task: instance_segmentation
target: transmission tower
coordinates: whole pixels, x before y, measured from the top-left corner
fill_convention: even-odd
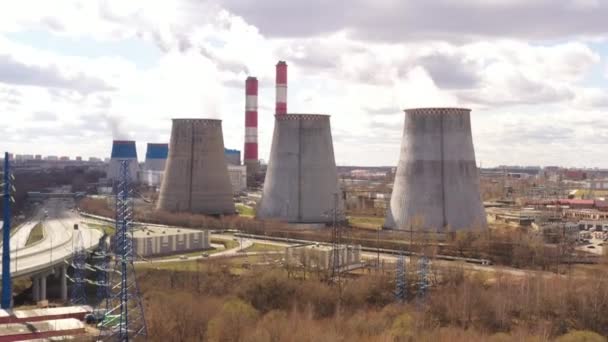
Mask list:
[[[403,254],[400,254],[397,260],[396,267],[396,280],[395,297],[396,301],[403,303],[405,301],[407,294],[407,282],[406,273],[405,258]]]
[[[98,302],[103,304],[108,298],[110,293],[109,288],[108,279],[108,275],[111,270],[108,266],[108,262],[111,257],[108,246],[107,242],[108,236],[105,234],[100,238],[97,250],[94,252],[93,257],[95,264],[94,268],[97,274],[97,294]]]
[[[139,290],[137,286],[133,261],[132,230],[133,206],[129,173],[129,160],[122,160],[120,167],[120,179],[116,192],[116,226],[114,267],[109,277],[109,295],[106,301],[106,311],[104,319],[100,326],[100,339],[108,341],[125,341],[146,338],[147,334],[143,308]]]
[[[5,152],[4,160],[3,187],[3,244],[2,267],[2,292],[1,305],[2,309],[10,309],[12,306],[12,285],[10,265],[10,240],[11,218],[11,204],[14,200],[10,193],[15,191],[13,184],[14,177],[11,173],[10,166],[10,161],[8,152]]]
[[[338,208],[339,198],[338,200],[338,193],[334,193],[334,205],[333,209],[328,212],[333,217],[332,228],[332,257],[330,273],[330,280],[333,282],[337,282],[340,286],[341,278],[340,280],[341,271],[341,267],[343,263],[343,260],[341,260],[342,252],[341,254],[342,242],[342,229],[337,219],[344,214]]]
[[[72,280],[70,279],[73,283],[70,296],[70,302],[74,305],[83,305],[87,304],[86,290],[86,274],[87,266],[86,262],[87,258],[87,254],[84,245],[81,232],[77,230],[76,237],[76,241],[73,254],[74,256],[72,265],[71,265],[74,271]]]
[[[418,275],[419,279],[418,284],[418,292],[417,294],[420,301],[422,301],[426,295],[427,290],[429,286],[429,266],[430,262],[428,257],[422,256],[419,260],[419,266]]]

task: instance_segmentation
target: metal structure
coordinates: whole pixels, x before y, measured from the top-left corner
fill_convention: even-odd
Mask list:
[[[346,264],[345,260],[339,260],[344,257],[340,251],[342,247],[342,231],[340,223],[337,219],[345,214],[339,208],[339,197],[337,193],[334,196],[334,205],[332,210],[330,210],[328,214],[332,217],[332,258],[330,274],[330,281],[338,283],[341,291],[341,275],[342,267]]]
[[[121,163],[120,173],[121,177],[117,187],[116,202],[116,232],[114,270],[110,275],[109,296],[106,301],[106,309],[104,320],[99,324],[101,340],[118,341],[128,341],[147,336],[147,329],[140,295],[136,280],[133,259],[132,234],[133,205],[129,173],[129,161],[124,159]]]
[[[275,114],[278,116],[287,115],[287,65],[285,61],[279,61],[276,66],[276,97]]]
[[[132,182],[137,180],[137,174],[139,170],[139,166],[137,157],[136,142],[129,140],[114,140],[113,142],[111,156],[107,176],[111,180],[115,182],[120,181],[120,170],[122,161],[126,160],[130,160],[129,171],[129,176]]]
[[[487,228],[486,217],[481,199],[478,172],[471,133],[470,110],[459,108],[421,108],[405,110],[405,122],[399,162],[396,173],[392,195],[384,226],[391,229],[406,229],[412,226],[416,229],[439,230],[460,230],[482,228]]]
[[[422,256],[418,262],[418,283],[417,296],[420,301],[422,301],[426,295],[428,289],[430,285],[429,276],[430,265],[430,261],[428,257]]]
[[[81,232],[78,230],[76,233],[76,239],[73,250],[73,260],[72,264],[73,272],[73,276],[71,279],[73,283],[70,295],[70,301],[72,305],[83,305],[87,304],[86,288],[87,254],[83,241]]]
[[[297,114],[275,115],[275,125],[270,157],[265,180],[262,197],[257,211],[258,217],[264,219],[275,219],[297,223],[332,223],[333,217],[326,215],[326,209],[334,207],[334,194],[342,194],[339,186],[330,126],[330,117],[325,115]],[[343,211],[344,204],[341,196],[338,196],[338,202],[336,206],[339,211]]]
[[[407,296],[407,278],[405,262],[405,258],[403,254],[400,254],[397,260],[396,267],[396,278],[395,297],[396,301],[403,303]]]
[[[2,269],[2,292],[1,305],[2,309],[10,309],[12,306],[12,283],[10,265],[10,240],[11,218],[11,204],[12,200],[11,191],[15,191],[12,184],[14,178],[11,173],[10,164],[10,157],[8,152],[5,152],[4,161],[3,188],[3,246]]]
[[[224,144],[221,120],[205,119],[173,119],[169,153],[164,179],[161,188],[157,209],[174,212],[185,212],[214,215],[236,213],[233,201],[233,191],[224,154]]]
[[[244,163],[247,167],[247,186],[251,187],[255,186],[255,177],[259,169],[258,152],[258,80],[254,77],[248,77],[246,80],[245,89],[246,93],[245,110],[245,133],[244,158]]]
[[[93,256],[96,264],[94,268],[97,273],[97,296],[99,303],[104,303],[108,298],[110,294],[108,281],[110,269],[109,268],[109,261],[111,257],[109,253],[109,249],[107,241],[108,237],[105,233],[99,241],[98,247]]]

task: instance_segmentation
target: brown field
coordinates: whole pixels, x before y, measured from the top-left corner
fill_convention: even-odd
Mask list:
[[[536,276],[513,278],[498,274],[491,278],[480,273],[466,273],[460,269],[434,269],[431,276],[432,286],[424,299],[416,298],[416,273],[408,273],[408,298],[404,304],[394,303],[394,278],[393,274],[368,274],[348,277],[341,287],[323,282],[310,273],[307,278],[289,278],[283,269],[264,267],[240,268],[244,260],[233,259],[224,261],[187,262],[191,266],[172,269],[138,269],[138,280],[143,293],[150,338],[154,341],[442,341],[604,341],[608,333],[608,271],[605,265],[597,266],[595,272],[584,277]],[[247,261],[253,263],[262,261],[257,258]],[[416,267],[407,265],[414,272]]]

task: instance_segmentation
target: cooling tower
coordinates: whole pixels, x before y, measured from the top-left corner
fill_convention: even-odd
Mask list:
[[[268,219],[277,219],[297,223],[319,223],[332,221],[332,215],[328,215],[328,211],[334,209],[334,194],[339,194],[338,210],[343,210],[343,204],[339,187],[334,155],[329,116],[324,115],[291,114],[289,115],[276,115],[274,132],[269,161],[262,196],[257,212],[259,218]]]
[[[448,227],[453,230],[483,228],[487,226],[486,218],[480,195],[479,181],[471,132],[470,110],[458,108],[421,108],[405,110],[405,122],[399,162],[395,179],[392,195],[385,222],[385,228],[400,229],[421,228],[433,230],[442,230]]]
[[[169,144],[162,144],[148,143],[147,146],[146,158],[144,166],[144,169],[148,171],[164,171],[166,162],[168,155]]]
[[[135,141],[114,140],[113,142],[111,158],[109,163],[108,178],[113,181],[119,180],[120,176],[120,166],[122,160],[130,160],[129,169],[129,174],[131,181],[137,181],[137,174],[139,167],[137,157],[136,145]]]
[[[221,120],[201,119],[173,119],[173,123],[168,158],[158,204],[158,209],[175,212],[187,212],[212,215],[221,214],[235,214],[235,207],[232,198],[232,188],[229,177],[224,152],[224,144],[221,124]]]

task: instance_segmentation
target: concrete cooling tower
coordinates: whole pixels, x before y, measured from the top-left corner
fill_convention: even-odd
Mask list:
[[[235,213],[235,207],[233,202],[231,185],[224,153],[224,145],[221,120],[203,119],[173,119],[173,123],[168,158],[158,204],[158,209],[175,212],[187,212],[214,215]]]
[[[316,223],[331,222],[334,218],[327,212],[334,208],[334,194],[338,194],[338,209],[343,211],[343,203],[338,183],[338,178],[334,155],[329,116],[325,115],[290,114],[275,116],[275,126],[269,161],[262,196],[257,212],[258,217],[264,219],[276,219],[296,223]]]
[[[137,174],[139,167],[137,157],[136,145],[135,141],[114,140],[113,143],[107,178],[113,181],[118,181],[120,177],[120,166],[122,160],[130,160],[129,170],[129,174],[131,181],[137,182]]]
[[[398,229],[422,228],[432,230],[442,230],[448,227],[453,230],[485,228],[487,224],[485,212],[481,201],[479,181],[471,132],[470,110],[458,108],[422,108],[405,110],[405,123],[400,155],[392,195],[385,222],[385,228]]]
[[[148,171],[164,171],[168,155],[169,145],[167,144],[162,144],[148,143],[147,146],[146,158],[144,166],[144,169]]]

